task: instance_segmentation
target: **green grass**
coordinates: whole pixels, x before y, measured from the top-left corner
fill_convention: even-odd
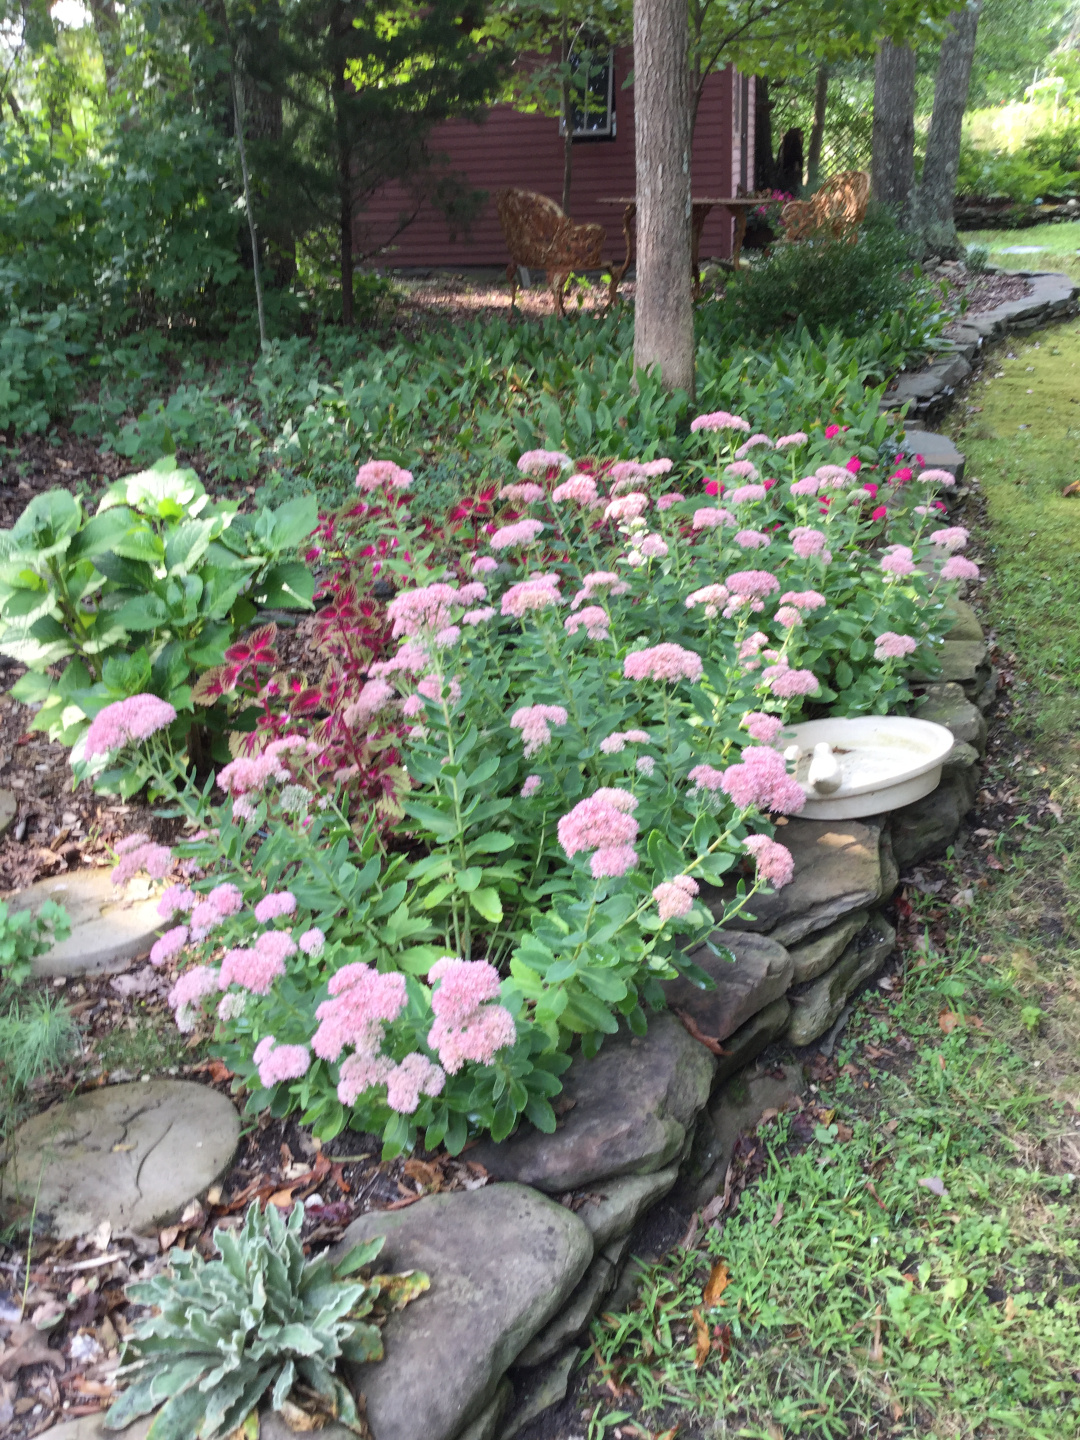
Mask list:
[[[134,1015],[134,1028],[122,1024],[95,1040],[93,1046],[95,1057],[106,1072],[121,1070],[137,1075],[166,1073],[171,1070],[191,1063],[200,1057],[189,1048],[188,1038],[177,1029],[170,1013],[164,1012],[152,1015]]]
[[[865,995],[836,1056],[843,1073],[811,1097],[811,1121],[780,1116],[760,1128],[769,1160],[731,1218],[647,1271],[640,1299],[625,1312],[593,1322],[598,1365],[590,1377],[588,1440],[613,1432],[618,1414],[635,1417],[623,1434],[839,1440],[849,1437],[932,1436],[945,1440],[1065,1440],[1080,1435],[1080,1099],[1080,737],[1078,733],[1080,500],[1062,500],[1061,485],[1075,477],[1072,392],[1080,402],[1080,325],[1068,325],[1004,347],[958,433],[986,506],[977,549],[991,564],[982,602],[1015,671],[1010,737],[993,753],[983,775],[985,819],[945,865],[945,886],[933,897],[910,892],[898,991]],[[703,1312],[713,1343],[705,1364],[695,1367],[695,1319],[711,1269],[722,1261],[731,1276],[720,1307]],[[949,1034],[938,1021],[944,1011],[963,1017]],[[724,1356],[716,1326],[730,1326],[730,1355]],[[969,887],[975,903],[954,905],[950,898]],[[918,1183],[940,1179],[944,1197]]]
[[[963,244],[985,246],[990,250],[990,263],[1006,269],[1021,270],[1053,269],[1080,278],[1080,221],[1040,225],[1016,230],[983,230],[962,232],[960,238]],[[1041,247],[1040,253],[1006,254],[1001,252],[1017,247]]]

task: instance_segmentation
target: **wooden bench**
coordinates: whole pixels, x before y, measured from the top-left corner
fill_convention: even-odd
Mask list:
[[[511,284],[511,308],[515,301],[518,267],[543,269],[551,287],[556,313],[565,315],[563,299],[567,278],[572,271],[600,268],[606,236],[605,228],[597,223],[577,224],[551,199],[535,192],[505,187],[495,193],[497,212],[511,258],[506,271]]]
[[[854,241],[866,213],[871,183],[869,174],[864,171],[846,171],[833,176],[808,200],[793,200],[784,205],[780,218],[785,240],[795,242],[823,236]]]

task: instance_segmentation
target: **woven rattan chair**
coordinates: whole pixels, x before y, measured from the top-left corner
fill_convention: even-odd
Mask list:
[[[596,223],[577,224],[552,200],[535,192],[505,187],[496,193],[497,212],[511,258],[506,272],[511,284],[511,307],[516,295],[518,267],[543,269],[551,286],[556,313],[564,315],[563,298],[566,281],[572,271],[599,268],[606,235],[604,227]]]
[[[836,239],[847,238],[853,242],[865,216],[870,192],[870,175],[864,171],[846,171],[833,176],[807,201],[792,200],[785,205],[780,216],[785,239],[790,242],[803,241],[814,237],[831,236]]]

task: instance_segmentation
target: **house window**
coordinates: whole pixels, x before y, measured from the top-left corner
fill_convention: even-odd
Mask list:
[[[569,54],[572,74],[571,93],[571,133],[574,140],[614,139],[616,135],[616,118],[614,88],[614,50],[595,38],[574,46]],[[560,123],[560,133],[566,134],[566,121],[564,116]]]

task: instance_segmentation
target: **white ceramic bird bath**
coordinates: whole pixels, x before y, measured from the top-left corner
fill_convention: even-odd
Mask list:
[[[800,816],[807,819],[844,819],[882,813],[907,805],[932,792],[939,785],[943,760],[953,747],[954,737],[948,729],[936,723],[903,716],[868,716],[819,720],[797,725],[783,731],[774,744],[792,759],[795,746],[799,751],[794,773],[808,797]]]

